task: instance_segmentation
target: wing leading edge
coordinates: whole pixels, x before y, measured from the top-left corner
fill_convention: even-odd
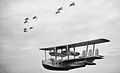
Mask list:
[[[67,48],[68,45],[69,48],[82,46],[89,45],[102,43],[109,42],[111,41],[107,39],[102,39],[104,38],[100,39],[93,40],[82,42],[71,44],[59,46],[53,47],[44,48],[40,48],[40,50],[54,50],[56,47],[56,49],[60,49]]]
[[[88,45],[97,44],[101,43],[110,42],[110,40],[106,39],[97,39],[95,40],[88,41],[77,43],[76,43],[68,45],[70,47],[76,47]]]

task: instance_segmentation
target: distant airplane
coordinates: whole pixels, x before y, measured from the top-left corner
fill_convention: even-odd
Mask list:
[[[24,23],[25,24],[26,23],[30,23],[26,20]]]
[[[37,16],[34,16],[33,19],[37,19]]]
[[[30,20],[28,17],[24,19],[26,20],[24,21]]]
[[[27,32],[27,28],[24,28],[24,32]]]
[[[58,11],[56,13],[56,14],[60,13],[61,10],[63,10],[63,7],[58,8]]]
[[[58,11],[54,14],[57,14],[61,12]]]
[[[75,6],[75,2],[74,2],[70,4],[69,7],[74,6]]]
[[[63,7],[59,7],[61,8],[58,8],[58,11],[63,10]]]
[[[33,29],[33,27],[28,28],[31,29]]]

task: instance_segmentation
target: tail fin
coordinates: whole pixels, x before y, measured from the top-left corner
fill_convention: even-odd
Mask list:
[[[96,49],[95,52],[95,56],[98,56],[99,54],[99,49]]]
[[[82,55],[82,57],[85,57],[85,50],[83,50]]]

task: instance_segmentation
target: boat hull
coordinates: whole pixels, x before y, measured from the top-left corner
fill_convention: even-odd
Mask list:
[[[44,68],[48,69],[49,70],[54,70],[58,71],[56,70],[61,71],[59,70],[63,71],[67,71],[71,69],[83,67],[87,66],[86,65],[76,66],[63,66],[59,67],[55,66],[51,66],[46,64],[42,64]]]
[[[93,62],[94,60],[99,59],[103,59],[103,56],[95,56],[93,57],[84,57],[86,58],[83,57],[75,59],[72,59],[61,61],[62,60],[58,61],[60,60],[54,61],[53,59],[53,62],[49,60],[42,60],[42,63],[43,67],[49,70],[56,70],[61,71],[59,70],[64,71],[66,71],[71,69],[85,67],[87,65],[95,65],[97,64]]]

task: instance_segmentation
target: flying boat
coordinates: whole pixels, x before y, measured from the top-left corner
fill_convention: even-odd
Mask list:
[[[99,49],[96,49],[95,46],[97,44],[103,43],[110,42],[110,40],[102,38],[98,39],[88,41],[82,42],[81,42],[70,44],[58,46],[53,47],[41,48],[40,49],[40,50],[44,50],[45,51],[45,59],[41,61],[43,62],[42,63],[43,67],[49,70],[65,71],[71,70],[72,69],[85,67],[87,65],[96,65],[96,63],[94,63],[94,61],[99,59],[103,59],[104,56],[103,55],[99,55]],[[76,52],[75,49],[79,49],[79,47],[84,47],[82,46],[86,46],[85,50],[83,50],[83,51],[80,55],[80,52]],[[53,58],[47,58],[47,54],[46,56],[47,53],[46,52],[49,51],[49,55]],[[90,48],[89,50],[89,46],[92,45],[92,49]],[[69,57],[71,56],[72,58]]]

